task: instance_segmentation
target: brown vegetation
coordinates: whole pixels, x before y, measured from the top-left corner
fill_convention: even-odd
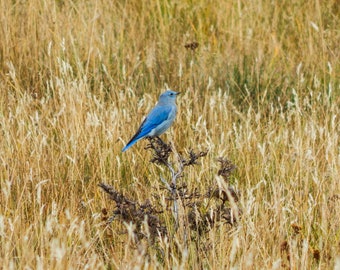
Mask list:
[[[133,268],[204,269],[338,269],[340,264],[340,181],[339,126],[340,105],[340,13],[338,1],[138,1],[42,1],[0,1],[0,265],[5,269],[129,269]],[[122,155],[121,149],[158,98],[159,93],[167,87],[183,92],[178,99],[178,118],[162,140],[172,144],[155,155],[155,148],[143,149],[149,144],[144,139]],[[173,211],[175,200],[177,204],[177,222]]]

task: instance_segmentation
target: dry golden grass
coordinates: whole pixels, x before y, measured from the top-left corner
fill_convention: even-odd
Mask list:
[[[149,1],[12,1],[0,0],[0,133],[0,264],[3,269],[147,269],[163,268],[172,269],[340,269],[340,127],[339,123],[340,103],[340,11],[338,1]],[[140,142],[123,155],[119,152],[167,85],[184,93],[178,99],[179,113],[175,124],[163,139],[173,142],[177,151],[184,153],[190,149],[209,150],[209,154],[197,166],[186,169],[180,182],[202,191],[219,181],[217,157],[225,156],[238,166],[231,180],[241,194],[239,205],[243,212],[237,225],[218,224],[205,234],[199,236],[185,226],[185,219],[178,230],[152,244],[146,240],[133,244],[132,226],[113,221],[107,228],[102,218],[102,208],[112,212],[114,205],[97,185],[102,182],[110,184],[133,200],[142,202],[148,199],[160,208],[166,205],[166,194],[158,175],[168,175],[159,167],[148,162],[152,155],[144,149],[146,142]],[[172,214],[166,211],[162,217],[169,228],[173,228]],[[184,46],[198,41],[198,48],[191,49]],[[202,204],[208,204],[208,199],[202,199]]]

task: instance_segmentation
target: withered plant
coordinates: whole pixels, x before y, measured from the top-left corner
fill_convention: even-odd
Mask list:
[[[176,232],[179,228],[180,224],[185,227],[185,238],[193,235],[192,233],[196,232],[200,235],[208,232],[218,224],[226,224],[235,225],[241,212],[237,204],[239,192],[229,184],[231,175],[236,166],[227,159],[223,158],[216,159],[220,164],[220,168],[217,174],[217,181],[206,190],[202,191],[197,187],[189,189],[186,184],[182,181],[184,172],[187,167],[199,165],[198,160],[208,155],[208,151],[199,151],[189,150],[187,155],[174,152],[171,143],[167,144],[158,137],[153,138],[148,138],[149,143],[145,149],[152,151],[153,155],[150,163],[164,166],[170,173],[168,179],[161,175],[160,180],[164,186],[164,190],[168,193],[167,200],[172,203],[172,214],[174,219],[173,228],[169,228],[164,221],[163,216],[168,209],[160,210],[148,200],[142,203],[127,197],[123,193],[116,190],[111,186],[104,183],[98,184],[109,196],[110,200],[115,201],[115,208],[111,217],[107,219],[108,223],[117,220],[126,224],[134,224],[134,239],[138,241],[147,237],[152,240],[152,244],[156,238],[166,236],[171,239],[171,232]],[[147,224],[148,229],[146,234],[142,224]],[[170,156],[175,156],[175,162],[170,161]],[[179,211],[179,207],[183,207],[183,211]],[[159,197],[156,193],[154,197]],[[180,220],[187,221],[181,223]],[[211,203],[212,199],[216,202]]]

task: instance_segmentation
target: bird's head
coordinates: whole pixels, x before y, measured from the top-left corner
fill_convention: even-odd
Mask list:
[[[180,92],[176,92],[172,90],[168,90],[166,91],[160,95],[159,100],[161,102],[166,102],[175,101],[178,94],[180,94]]]

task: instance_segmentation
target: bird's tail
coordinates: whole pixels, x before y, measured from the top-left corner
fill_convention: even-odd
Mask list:
[[[122,150],[122,152],[124,152],[128,150],[135,142],[134,143],[130,143],[125,146]]]
[[[142,138],[140,138],[136,139],[138,138],[133,138],[133,139],[129,141],[127,145],[122,149],[122,152],[125,152],[126,151],[131,147],[138,141]]]
[[[144,125],[145,119],[141,126],[136,133],[127,144],[122,150],[122,152],[125,152],[127,150],[137,142],[143,138],[145,137],[145,131],[142,131],[143,123]]]

